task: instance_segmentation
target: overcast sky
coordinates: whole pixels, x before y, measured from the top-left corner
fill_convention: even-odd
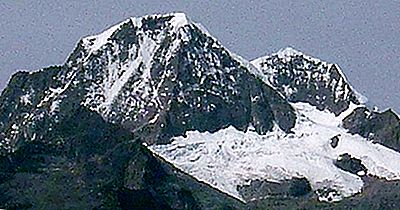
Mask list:
[[[19,69],[34,70],[51,65],[62,64],[79,40],[85,36],[99,33],[107,28],[132,16],[178,11],[185,12],[193,21],[201,23],[230,50],[250,60],[276,51],[287,46],[291,46],[310,55],[339,64],[353,86],[381,108],[391,107],[400,113],[400,85],[398,81],[400,74],[400,1],[380,0],[345,1],[332,0],[318,1],[247,1],[243,0],[199,1],[156,1],[142,0],[138,1],[128,0],[115,1],[99,0],[78,0],[62,1],[44,0],[40,1],[8,0],[0,0],[0,89],[4,88],[11,74]]]

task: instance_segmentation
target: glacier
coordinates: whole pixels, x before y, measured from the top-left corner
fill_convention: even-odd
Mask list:
[[[299,117],[292,134],[285,133],[275,126],[273,131],[261,136],[250,128],[245,133],[232,127],[225,128],[214,133],[193,131],[188,131],[185,137],[175,137],[171,143],[164,145],[152,145],[148,147],[151,151],[196,178],[240,200],[246,202],[238,192],[237,186],[249,185],[249,181],[258,179],[274,182],[278,182],[295,177],[304,177],[308,179],[314,191],[328,189],[333,189],[338,193],[329,193],[319,196],[319,201],[337,201],[361,192],[363,186],[363,182],[360,176],[340,169],[334,165],[334,161],[338,159],[341,154],[347,153],[361,160],[368,170],[368,174],[388,180],[400,180],[400,153],[376,143],[369,141],[358,135],[349,134],[340,124],[343,118],[358,106],[354,104],[346,111],[337,116],[327,111],[321,111],[306,103],[292,103]],[[338,146],[334,149],[330,144],[330,139],[339,134],[340,138]],[[358,175],[363,175],[361,171]]]

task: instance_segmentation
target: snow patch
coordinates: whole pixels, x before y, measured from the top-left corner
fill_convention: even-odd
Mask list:
[[[300,52],[291,47],[288,47],[281,49],[275,54],[279,55],[277,56],[283,58],[291,57],[297,55],[302,55],[304,54]]]
[[[125,21],[111,27],[105,31],[97,35],[89,36],[82,39],[83,43],[83,45],[88,51],[88,53],[89,55],[97,51],[109,41],[110,40],[108,40],[115,31],[128,21],[129,20],[125,20]]]
[[[189,24],[190,22],[186,15],[183,13],[174,13],[171,15],[175,16],[171,19],[170,23],[176,28],[180,28],[184,26]]]
[[[20,98],[20,102],[24,105],[32,105],[31,99],[31,95],[29,94],[24,94],[26,95],[22,95]]]

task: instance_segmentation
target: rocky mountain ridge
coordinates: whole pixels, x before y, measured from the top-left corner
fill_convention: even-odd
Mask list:
[[[350,103],[358,104],[365,103],[366,98],[355,91],[348,82],[342,71],[337,64],[328,63],[300,52],[290,47],[288,47],[274,54],[256,59],[252,63],[261,70],[266,77],[266,82],[281,93],[291,102],[305,102],[317,107],[320,111],[326,109],[338,115],[349,108]]]

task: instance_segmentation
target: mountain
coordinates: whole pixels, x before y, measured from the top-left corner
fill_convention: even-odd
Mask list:
[[[290,48],[284,49],[275,54],[249,62],[225,48],[199,24],[192,21],[181,13],[130,18],[98,35],[82,38],[63,66],[53,66],[34,72],[17,72],[0,95],[0,195],[0,207],[11,209],[31,208],[72,209],[238,209],[278,207],[276,202],[282,198],[285,207],[295,206],[314,207],[320,205],[352,205],[348,198],[360,193],[363,199],[370,199],[371,192],[366,186],[380,187],[395,184],[400,177],[400,168],[396,163],[400,158],[399,147],[399,116],[392,111],[380,112],[371,111],[365,105],[365,100],[349,83],[338,65],[327,63]],[[395,200],[380,204],[385,206],[394,204],[399,191],[394,187],[389,194]]]
[[[55,69],[29,73],[18,73],[11,79],[11,84],[23,81],[23,87],[6,89],[3,94],[4,102],[1,107],[4,119],[2,125],[10,133],[5,133],[5,144],[9,145],[8,152],[14,150],[21,138],[42,138],[34,133],[23,133],[20,128],[17,135],[11,135],[13,124],[23,126],[36,123],[38,116],[43,116],[54,124],[63,117],[63,112],[67,109],[74,109],[78,106],[83,106],[98,113],[109,122],[120,124],[133,131],[143,128],[150,123],[159,128],[167,140],[172,136],[183,134],[187,130],[215,131],[225,126],[232,125],[243,130],[253,121],[260,133],[264,133],[272,128],[273,121],[277,122],[283,130],[288,131],[293,126],[295,118],[293,111],[278,94],[253,75],[240,60],[236,59],[219,43],[186,18],[182,13],[168,16],[154,16],[130,19],[108,30],[100,35],[82,39],[64,65]],[[9,109],[18,109],[22,111],[21,115],[6,116]],[[146,140],[150,142],[159,141],[157,136]],[[255,102],[250,101],[257,95],[261,98]],[[39,80],[43,80],[46,84],[34,84]],[[200,120],[208,120],[207,124],[203,124]],[[30,111],[30,116],[20,116],[25,114]]]
[[[272,55],[259,58],[252,61],[252,64],[261,69],[265,77],[264,81],[285,96],[291,102],[306,102],[316,107],[320,110],[327,109],[337,115],[348,109],[351,103],[358,104],[366,102],[364,97],[356,92],[353,87],[349,84],[342,71],[338,65],[326,62],[320,60],[304,54],[290,47],[288,47]]]
[[[273,55],[253,60],[252,64],[260,69],[263,74],[262,80],[283,96],[294,109],[297,117],[295,126],[288,132],[283,131],[277,126],[262,136],[250,127],[246,133],[231,127],[212,133],[193,131],[187,132],[186,137],[176,137],[171,144],[150,146],[153,151],[195,177],[245,202],[267,198],[273,196],[277,193],[290,196],[289,188],[272,193],[268,182],[284,183],[295,178],[306,178],[320,201],[338,201],[361,192],[366,182],[362,180],[365,175],[384,178],[388,180],[398,180],[400,176],[398,164],[400,154],[392,150],[398,147],[399,117],[390,111],[382,113],[374,113],[375,117],[360,117],[360,110],[369,110],[363,103],[367,100],[353,89],[342,72],[337,66],[306,55],[291,48],[286,48]]]

